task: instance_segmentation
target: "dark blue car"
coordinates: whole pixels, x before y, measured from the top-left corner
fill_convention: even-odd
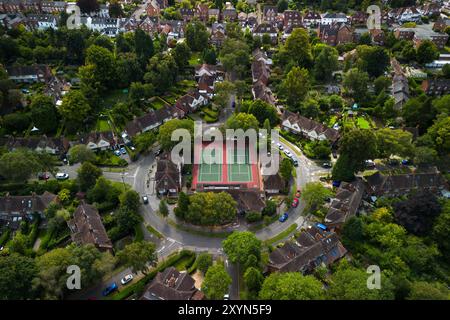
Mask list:
[[[118,287],[116,283],[113,283],[111,284],[103,290],[102,295],[105,296],[109,295],[110,294],[118,289]]]
[[[284,213],[284,214],[280,216],[279,221],[281,222],[285,222],[288,218],[288,213]]]

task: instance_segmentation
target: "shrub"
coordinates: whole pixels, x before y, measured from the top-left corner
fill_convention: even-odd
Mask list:
[[[254,211],[249,211],[245,216],[246,221],[250,223],[256,222],[261,220],[262,218],[262,217],[261,213]]]
[[[213,260],[211,255],[207,253],[201,253],[197,258],[196,263],[198,270],[200,270],[203,274],[207,274],[206,273],[209,268],[213,263]]]

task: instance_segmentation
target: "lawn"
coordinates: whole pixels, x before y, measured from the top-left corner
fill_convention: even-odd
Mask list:
[[[158,110],[167,105],[167,103],[159,97],[155,97],[153,101],[151,103],[152,108],[156,110]]]
[[[194,67],[200,64],[201,64],[201,56],[200,52],[193,52],[189,60],[189,65]]]
[[[103,119],[98,119],[96,126],[96,130],[100,132],[104,132],[112,130],[107,120]]]
[[[165,237],[158,231],[150,225],[148,224],[146,224],[146,227],[149,232],[157,237],[157,238],[162,239]]]
[[[284,231],[280,233],[274,237],[266,240],[264,244],[271,245],[286,238],[287,237],[293,232],[297,229],[297,224],[295,223],[290,226]]]
[[[357,124],[359,128],[363,129],[367,129],[371,128],[371,126],[369,122],[370,121],[368,121],[363,117],[358,117],[357,120]]]
[[[102,102],[102,106],[105,108],[112,108],[116,103],[121,102],[125,102],[128,98],[128,94],[123,92],[121,89],[117,89],[119,90],[114,90],[109,93],[109,94],[105,96]]]

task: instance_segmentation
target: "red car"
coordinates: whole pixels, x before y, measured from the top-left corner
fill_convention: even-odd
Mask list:
[[[296,198],[300,198],[301,194],[300,190],[297,190],[297,193],[295,195]]]
[[[299,202],[299,199],[298,198],[294,198],[293,202],[292,203],[292,207],[294,207],[294,208],[298,206]]]

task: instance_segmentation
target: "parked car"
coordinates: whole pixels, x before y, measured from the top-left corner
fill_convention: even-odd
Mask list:
[[[395,159],[390,159],[388,163],[390,164],[388,165],[395,166],[399,165],[399,160]]]
[[[403,159],[401,162],[402,165],[410,165],[411,163],[409,160]]]
[[[285,222],[288,218],[288,213],[284,213],[284,214],[280,216],[279,221],[281,222]]]
[[[323,168],[331,168],[332,167],[331,163],[327,162],[324,162],[322,165]]]
[[[108,286],[102,291],[102,295],[105,296],[107,296],[118,289],[118,287],[116,283],[115,282],[113,283]]]
[[[366,160],[365,162],[365,166],[368,168],[374,168],[375,166],[375,162],[372,160]]]
[[[229,294],[225,294],[223,298],[225,300],[229,300],[230,296],[229,298]]]
[[[133,146],[128,147],[133,151],[135,150],[135,147]]]
[[[50,176],[47,172],[42,172],[38,174],[38,179],[41,180],[47,180],[51,177]]]
[[[120,153],[122,154],[126,154],[127,153],[125,147],[121,147],[120,149]]]
[[[279,150],[283,150],[284,149],[282,145],[279,143],[277,143],[277,148],[278,146]]]
[[[60,172],[56,174],[55,177],[58,180],[65,180],[69,178],[69,175],[66,173]]]
[[[148,202],[148,197],[149,196],[145,195],[143,197],[142,195],[143,202],[144,204],[148,204],[149,200]]]
[[[159,149],[155,151],[154,155],[156,156],[160,155],[162,151]]]
[[[120,150],[114,150],[114,154],[117,156],[121,156],[121,154]]]
[[[291,158],[293,156],[291,152],[289,150],[285,150],[284,152],[287,157]]]
[[[300,198],[301,194],[301,191],[299,190],[298,189],[295,195],[296,198]]]
[[[125,285],[133,280],[133,275],[131,274],[126,275],[123,279],[122,277],[121,281],[122,285]]]
[[[299,163],[298,165],[298,160],[295,158],[291,158],[293,163],[294,168],[295,167],[298,167]]]
[[[299,203],[299,199],[298,198],[294,198],[293,202],[292,203],[292,207],[296,208],[297,207]]]

